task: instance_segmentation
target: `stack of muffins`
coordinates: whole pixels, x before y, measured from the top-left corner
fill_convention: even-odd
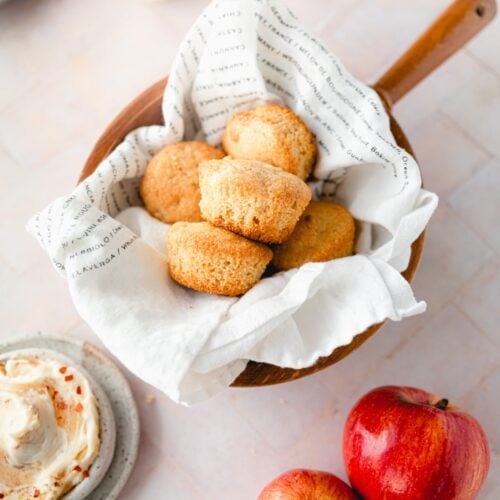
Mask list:
[[[203,142],[182,142],[166,146],[149,163],[141,183],[141,195],[150,214],[166,223],[173,224],[168,231],[168,265],[170,276],[180,284],[201,292],[230,296],[241,296],[259,281],[270,263],[275,270],[287,270],[309,262],[318,262],[352,255],[355,232],[354,220],[348,211],[336,203],[311,201],[311,191],[305,180],[311,173],[318,153],[314,137],[300,117],[287,107],[275,104],[268,104],[234,115],[227,125],[223,139],[224,152]]]

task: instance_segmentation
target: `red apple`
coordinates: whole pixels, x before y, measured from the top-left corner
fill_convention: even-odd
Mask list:
[[[346,468],[352,486],[367,500],[407,500],[449,500],[471,500],[476,496],[486,478],[489,466],[489,447],[483,430],[475,419],[447,401],[422,390],[405,387],[388,386],[376,389],[368,393],[352,409],[346,421],[343,438],[343,451]]]
[[[317,471],[302,469],[296,469],[287,472],[279,476],[269,483],[259,495],[258,500],[355,500],[356,497],[349,486],[339,478],[327,472]]]

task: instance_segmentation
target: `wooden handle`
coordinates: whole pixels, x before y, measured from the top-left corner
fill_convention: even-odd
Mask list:
[[[389,108],[436,68],[477,34],[493,19],[496,13],[496,0],[455,0],[440,16],[393,65],[373,86],[385,101]]]

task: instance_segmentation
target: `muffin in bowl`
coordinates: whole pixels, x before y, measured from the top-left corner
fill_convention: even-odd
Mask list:
[[[222,160],[214,160],[203,162],[199,168],[201,197],[200,206],[202,217],[216,226],[224,228],[251,239],[267,243],[281,243],[289,237],[303,211],[311,199],[311,191],[308,185],[296,176],[260,161],[252,160],[238,160],[227,157]]]
[[[223,138],[223,146],[228,155],[238,159],[255,159],[270,164],[305,180],[311,172],[317,156],[317,148],[314,136],[300,117],[289,108],[278,104],[266,104],[257,107],[253,110],[236,113],[227,124]]]
[[[168,265],[170,276],[178,283],[197,291],[220,295],[233,296],[242,295],[258,282],[272,258],[272,251],[266,246],[246,239],[222,228],[215,227],[206,222],[196,223],[188,223],[178,222],[169,229],[167,237],[168,259]]]
[[[204,142],[189,141],[167,145],[154,156],[147,166],[140,185],[140,192],[146,208],[151,215],[165,223],[174,223],[178,221],[202,221],[199,208],[200,194],[198,183],[198,165],[203,161],[213,159],[220,159],[224,157],[224,152]]]
[[[274,248],[273,265],[280,270],[286,270],[300,266],[308,262],[320,262],[352,255],[355,236],[355,224],[352,215],[343,207],[336,203],[324,201],[312,201],[301,216],[293,232],[288,240]]]

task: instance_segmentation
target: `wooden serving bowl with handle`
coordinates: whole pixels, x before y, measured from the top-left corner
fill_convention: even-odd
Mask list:
[[[373,86],[383,100],[391,121],[391,128],[398,145],[413,155],[413,151],[403,131],[391,114],[391,107],[412,88],[485,27],[494,18],[496,11],[496,0],[455,0],[428,29],[395,63]],[[163,94],[167,82],[166,78],[149,87],[128,105],[123,110],[111,123],[96,143],[80,175],[79,182],[91,174],[102,160],[106,158],[128,133],[138,127],[163,123],[161,108]],[[337,362],[359,347],[383,325],[380,323],[355,336],[351,343],[337,348],[329,356],[318,359],[313,366],[299,370],[280,367],[264,363],[249,362],[246,368],[231,385],[243,387],[268,385],[286,382],[317,372]],[[402,274],[410,283],[414,277],[422,252],[424,240],[424,232],[412,245],[411,258],[408,267]]]

